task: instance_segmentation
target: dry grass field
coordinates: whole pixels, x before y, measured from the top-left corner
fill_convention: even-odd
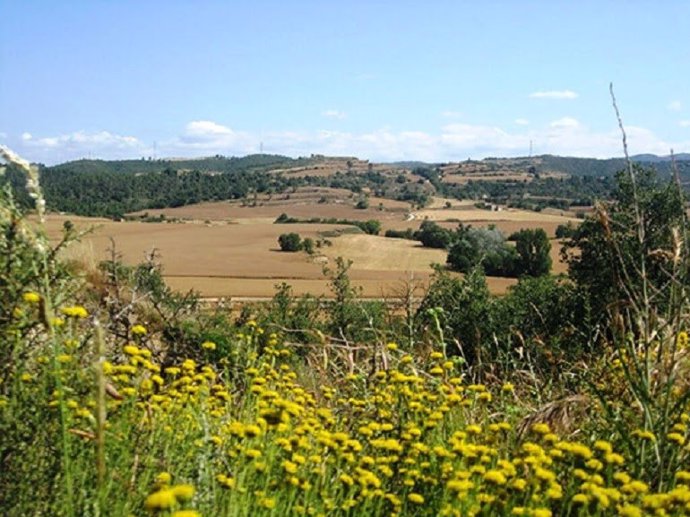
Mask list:
[[[527,173],[521,173],[499,172],[495,174],[450,174],[443,177],[443,182],[451,184],[464,184],[473,181],[484,181],[503,182],[507,181],[516,182],[533,182],[534,176]]]
[[[354,208],[358,198],[345,190],[314,187],[304,187],[287,194],[257,196],[252,201],[209,202],[175,208],[145,211],[152,216],[164,215],[177,221],[160,223],[118,222],[102,219],[52,215],[48,219],[48,230],[52,237],[57,237],[64,221],[70,219],[78,229],[94,225],[94,232],[69,249],[65,254],[93,269],[100,260],[108,257],[112,242],[127,264],[141,262],[155,248],[163,267],[166,280],[176,290],[196,289],[205,297],[228,297],[238,299],[259,299],[272,297],[276,283],[287,282],[300,294],[328,295],[328,286],[322,270],[340,256],[352,261],[350,274],[353,284],[361,288],[363,296],[373,298],[392,296],[406,282],[427,283],[433,271],[431,263],[445,263],[445,251],[424,248],[414,241],[348,233],[333,237],[334,230],[353,230],[344,225],[300,224],[279,225],[272,222],[282,213],[299,218],[333,218],[359,220],[376,219],[382,222],[383,229],[417,229],[425,219],[435,221],[445,227],[455,228],[459,222],[476,226],[495,225],[507,234],[523,228],[543,227],[552,238],[557,226],[576,219],[555,211],[537,213],[523,210],[506,209],[499,211],[478,210],[473,202],[434,198],[427,208],[412,212],[409,203],[371,197],[369,208],[363,210]],[[326,235],[332,244],[317,249],[315,254],[279,252],[277,241],[279,234],[293,232],[317,240]],[[516,280],[490,277],[489,288],[496,293],[503,293]],[[560,243],[554,240],[552,246],[555,272],[563,272],[566,266],[559,261]]]
[[[499,211],[494,211],[475,208],[463,207],[460,209],[425,209],[415,212],[415,217],[435,221],[439,221],[458,220],[463,222],[482,221],[492,222],[493,221],[503,221],[526,222],[534,221],[545,222],[554,222],[559,224],[568,222],[571,218],[549,213],[542,213],[525,210],[506,208]]]
[[[355,209],[358,198],[346,190],[314,187],[302,187],[293,192],[268,196],[257,196],[255,203],[248,204],[244,200],[208,202],[174,208],[154,209],[138,212],[132,215],[140,215],[147,213],[152,216],[164,215],[168,218],[175,218],[196,221],[219,221],[243,224],[271,223],[284,212],[292,217],[305,219],[315,217],[360,220],[377,219],[384,223],[388,221],[404,220],[411,207],[408,203],[371,196],[369,200],[370,207],[366,209]]]

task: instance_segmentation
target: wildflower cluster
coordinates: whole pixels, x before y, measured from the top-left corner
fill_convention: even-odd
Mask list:
[[[291,353],[275,340],[244,370],[243,391],[235,391],[223,382],[220,372],[189,359],[163,369],[152,361],[150,351],[130,343],[122,348],[127,360],[120,364],[105,363],[106,373],[123,398],[109,402],[110,413],[124,416],[140,432],[191,444],[192,452],[167,462],[168,468],[200,483],[209,482],[212,499],[207,502],[212,514],[224,514],[228,509],[254,507],[256,515],[279,508],[295,515],[378,514],[451,516],[505,514],[543,517],[562,513],[588,515],[682,515],[690,511],[690,473],[678,469],[667,491],[656,494],[608,440],[585,443],[561,439],[546,423],[534,424],[523,441],[519,441],[513,423],[497,418],[515,387],[507,383],[494,390],[479,384],[466,384],[454,372],[454,364],[437,353],[423,369],[410,355],[399,354],[390,369],[376,372],[369,380],[354,376],[316,391],[305,388],[291,364]],[[144,508],[172,509],[179,503],[171,488],[164,486],[144,498]],[[185,464],[191,455],[211,468],[208,480],[200,479],[199,472]],[[687,457],[687,427],[677,426],[677,455]],[[653,439],[642,431],[630,435],[640,441]],[[682,413],[679,423],[688,422],[688,413]]]

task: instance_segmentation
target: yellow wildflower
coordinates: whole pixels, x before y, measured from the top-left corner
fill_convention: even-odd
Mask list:
[[[169,489],[164,489],[153,493],[146,498],[144,505],[146,509],[153,510],[165,510],[169,509],[175,505],[177,501],[174,492]]]
[[[180,510],[173,512],[173,513],[171,517],[201,517],[200,513],[194,510]]]
[[[34,292],[25,292],[23,295],[23,300],[28,303],[38,303],[41,299],[40,295]]]
[[[193,497],[195,490],[193,486],[188,484],[179,484],[181,485],[176,485],[172,487],[172,491],[176,499],[180,501],[188,501]]]
[[[142,325],[139,324],[135,325],[131,328],[131,333],[135,335],[143,335],[147,333],[147,329]]]
[[[639,507],[633,505],[627,504],[618,508],[618,515],[621,517],[642,517],[643,513]]]
[[[679,433],[675,432],[674,432],[667,434],[667,438],[671,441],[675,442],[676,444],[680,446],[684,445],[685,441],[685,437]]]
[[[408,501],[409,501],[415,504],[422,504],[426,501],[422,495],[415,493],[409,493],[407,497]]]
[[[61,309],[62,314],[68,317],[80,318],[81,319],[88,317],[88,311],[82,306],[68,306]]]
[[[163,485],[168,485],[171,481],[172,477],[170,473],[168,472],[162,472],[157,475],[155,479],[158,484]]]
[[[552,512],[548,509],[544,508],[537,508],[531,511],[533,512],[531,513],[532,517],[550,517],[552,516]]]

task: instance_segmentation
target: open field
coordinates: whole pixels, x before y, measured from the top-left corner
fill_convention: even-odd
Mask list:
[[[288,195],[258,196],[249,207],[247,201],[211,202],[173,208],[147,211],[150,216],[163,215],[178,222],[162,223],[124,222],[60,215],[49,216],[47,228],[52,237],[56,237],[65,220],[70,220],[79,228],[95,225],[95,231],[65,253],[93,269],[100,260],[108,257],[112,242],[127,264],[142,262],[155,248],[163,265],[165,278],[173,288],[181,290],[195,289],[206,297],[266,298],[274,295],[274,286],[282,282],[290,283],[298,294],[328,295],[328,286],[322,270],[340,256],[352,261],[350,274],[353,284],[361,288],[363,296],[373,298],[389,296],[404,283],[411,280],[426,284],[432,273],[431,263],[445,263],[445,251],[425,248],[413,241],[354,233],[352,227],[341,225],[307,224],[272,224],[281,213],[304,219],[315,217],[359,220],[376,219],[382,222],[383,229],[417,229],[424,220],[432,220],[448,228],[456,228],[459,222],[476,226],[495,225],[506,234],[525,228],[544,228],[552,239],[557,225],[577,220],[553,210],[549,213],[510,209],[495,211],[476,209],[474,202],[434,198],[428,208],[412,212],[408,203],[370,197],[370,209],[355,209],[356,200],[347,190],[310,187],[298,189]],[[279,234],[295,232],[315,240],[327,237],[331,245],[318,248],[313,256],[302,253],[284,253],[279,251],[277,241]],[[516,281],[512,279],[489,278],[491,292],[502,293]],[[552,240],[554,273],[565,272],[565,265],[559,261],[560,242]],[[351,232],[333,237],[333,232],[344,231]]]
[[[173,208],[155,209],[138,212],[132,215],[140,215],[147,213],[151,216],[164,215],[168,218],[207,221],[220,221],[238,223],[271,223],[284,212],[292,217],[305,218],[315,217],[360,220],[377,219],[383,221],[404,220],[410,208],[409,203],[376,197],[369,197],[369,209],[356,209],[355,205],[359,199],[348,190],[312,187],[304,187],[290,193],[276,194],[272,196],[259,195],[251,205],[244,201],[229,201],[207,202]]]
[[[504,221],[527,222],[531,221],[565,223],[572,219],[558,215],[545,213],[541,213],[525,210],[506,208],[499,211],[486,210],[474,208],[475,209],[443,209],[439,210],[425,209],[415,212],[415,217],[422,219],[428,219],[434,221],[446,221],[452,219],[456,219],[463,222],[482,221]]]
[[[519,173],[501,172],[493,174],[474,174],[468,175],[454,174],[448,175],[443,177],[443,182],[453,184],[465,184],[472,181],[514,182],[533,182],[534,176],[527,173]]]
[[[235,297],[264,298],[274,295],[274,286],[282,282],[290,283],[297,293],[328,294],[327,282],[323,275],[323,267],[332,264],[337,255],[353,261],[350,275],[354,285],[361,287],[363,296],[373,298],[389,296],[406,281],[427,283],[432,271],[430,263],[445,263],[445,252],[427,249],[412,241],[356,234],[330,238],[333,246],[320,249],[313,257],[303,253],[283,253],[278,250],[277,238],[282,233],[295,231],[303,237],[318,239],[321,232],[330,232],[348,227],[335,225],[295,224],[286,225],[266,224],[227,224],[223,225],[123,222],[61,216],[49,216],[47,226],[51,238],[57,238],[65,220],[70,220],[79,228],[95,225],[94,232],[66,250],[66,256],[82,263],[89,268],[94,268],[100,260],[107,259],[113,240],[117,251],[128,265],[140,262],[155,248],[163,265],[165,278],[173,288],[181,290],[196,289],[205,297]],[[489,285],[493,292],[502,293],[515,280],[492,278]]]

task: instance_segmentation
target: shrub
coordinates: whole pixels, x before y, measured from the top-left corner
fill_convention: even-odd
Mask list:
[[[296,233],[292,232],[290,233],[285,233],[280,235],[278,239],[281,251],[288,252],[296,252],[302,249],[302,243],[300,235]]]

